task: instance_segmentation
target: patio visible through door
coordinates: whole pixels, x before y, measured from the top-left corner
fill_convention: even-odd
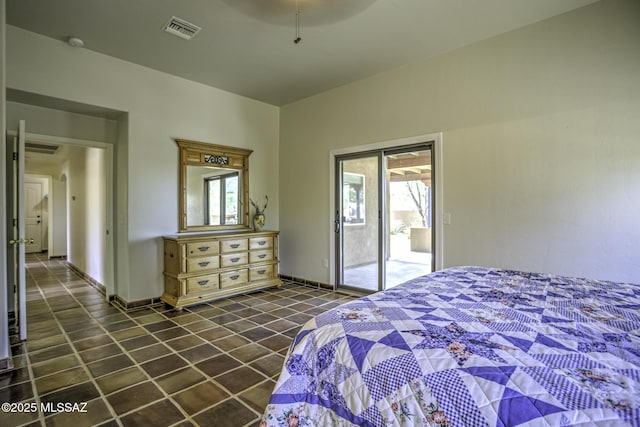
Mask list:
[[[336,284],[340,287],[369,291],[376,291],[389,288],[411,279],[434,271],[433,200],[434,202],[433,179],[432,144],[425,143],[413,146],[346,155],[336,157],[336,204],[335,219],[337,266]]]

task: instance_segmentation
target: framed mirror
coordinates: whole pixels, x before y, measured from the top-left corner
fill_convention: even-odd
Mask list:
[[[237,148],[181,139],[175,139],[180,151],[179,160],[179,231],[184,232],[216,230],[227,230],[249,229],[249,156],[253,150]]]

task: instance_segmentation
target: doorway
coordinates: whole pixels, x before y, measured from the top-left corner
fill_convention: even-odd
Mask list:
[[[113,227],[113,144],[105,142],[37,134],[26,132],[25,175],[25,231],[33,241],[24,248],[29,253],[47,251],[49,257],[64,258],[82,274],[96,283],[104,286],[106,296],[115,294],[113,239],[111,231]],[[52,147],[48,151],[30,149],[29,145]],[[14,132],[8,131],[8,137],[13,137]],[[36,228],[42,224],[42,231]]]
[[[434,271],[436,266],[436,234],[434,230],[434,207],[436,198],[433,154],[434,144],[426,142],[405,146],[379,149],[335,156],[335,207],[334,216],[336,247],[336,283],[338,287],[373,292],[390,288],[406,281]]]

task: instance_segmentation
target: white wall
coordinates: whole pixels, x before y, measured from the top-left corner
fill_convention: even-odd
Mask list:
[[[99,282],[104,284],[106,275],[106,223],[105,200],[106,189],[105,160],[105,150],[97,148],[71,147],[68,160],[63,167],[63,174],[66,178],[67,226],[67,260],[72,264]]]
[[[48,257],[59,257],[67,255],[67,221],[66,198],[66,176],[65,181],[54,179],[51,182],[50,206],[52,215],[51,221]]]
[[[329,257],[333,237],[329,207],[329,151],[336,149],[442,131],[444,160],[444,211],[451,213],[451,224],[444,228],[444,266],[476,264],[640,283],[640,142],[640,2],[629,0],[604,0],[587,7],[427,60],[362,80],[281,108],[280,175],[281,273],[323,282],[333,281],[321,260]]]
[[[253,198],[268,194],[271,201],[267,215],[267,228],[279,228],[278,205],[279,198],[278,178],[279,108],[87,50],[72,48],[61,42],[13,27],[7,26],[7,87],[19,90],[127,112],[128,116],[122,123],[129,123],[125,131],[118,122],[116,151],[117,167],[116,205],[118,210],[115,226],[118,230],[116,277],[117,294],[129,302],[160,296],[163,289],[161,236],[177,232],[178,226],[178,148],[172,138],[183,138],[252,149],[250,161],[250,191]],[[126,236],[126,241],[120,242],[121,233]],[[121,145],[123,136],[129,141]]]
[[[86,255],[86,264],[83,269],[89,276],[104,284],[106,275],[106,232],[107,228],[106,207],[106,154],[104,149],[88,148],[85,152],[84,161],[86,165],[85,188],[85,199],[84,210],[86,214],[86,231],[80,233],[84,238],[84,251]]]
[[[78,268],[84,271],[86,264],[87,254],[85,251],[85,235],[87,228],[86,221],[88,216],[86,212],[87,196],[88,190],[86,184],[86,180],[87,166],[85,160],[85,148],[77,147],[72,147],[67,159],[62,168],[63,175],[66,176],[66,189],[67,197],[66,201],[67,219],[67,260]]]

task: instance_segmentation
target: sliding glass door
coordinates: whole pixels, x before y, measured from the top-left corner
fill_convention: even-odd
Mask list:
[[[434,194],[432,188],[432,147],[429,143],[414,146],[360,153],[336,157],[335,215],[337,282],[338,287],[350,288],[366,291],[376,291],[389,288],[411,279],[433,271],[434,267],[433,247],[434,237],[432,230]]]
[[[386,209],[385,214],[385,273],[384,288],[387,289],[411,279],[434,271],[433,242],[432,224],[433,220],[432,152],[431,147],[425,149],[408,151],[404,149],[385,152]]]
[[[379,261],[380,255],[379,235],[380,231],[380,189],[379,185],[380,167],[380,158],[378,154],[371,155],[365,154],[353,156],[342,157],[337,160],[338,180],[335,219],[337,236],[339,275],[338,283],[343,286],[373,291],[377,291],[380,275]]]

